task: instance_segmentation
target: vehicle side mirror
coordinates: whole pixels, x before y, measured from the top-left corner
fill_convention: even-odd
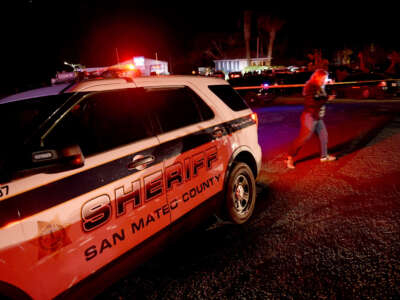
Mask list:
[[[37,151],[32,153],[32,166],[34,169],[39,168],[43,171],[52,173],[65,170],[74,169],[80,167],[84,165],[84,157],[79,145],[74,145],[63,148],[60,150],[56,150],[50,149]]]
[[[79,145],[75,145],[64,148],[61,150],[62,158],[65,162],[66,163],[73,168],[77,168],[83,166],[84,164],[84,156]]]
[[[21,155],[16,155],[12,158],[8,160],[0,160],[0,183],[10,182],[13,179],[40,173],[46,173],[50,174],[75,169],[84,165],[84,157],[79,145],[74,145],[72,146],[65,147],[60,150],[56,150],[52,149],[36,151],[33,152],[27,156]]]

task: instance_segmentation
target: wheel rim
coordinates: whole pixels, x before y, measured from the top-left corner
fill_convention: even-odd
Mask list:
[[[238,215],[246,215],[249,209],[251,203],[251,199],[250,194],[251,190],[249,182],[247,178],[243,175],[239,175],[234,181],[233,190],[234,209],[235,209]]]

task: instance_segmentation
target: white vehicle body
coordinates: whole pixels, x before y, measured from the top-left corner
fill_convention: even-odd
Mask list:
[[[209,86],[230,87],[226,81],[220,79],[188,76],[147,77],[149,78],[89,80],[75,84],[64,90],[71,98],[48,118],[51,122],[43,127],[38,144],[40,148],[32,150],[32,157],[40,162],[39,171],[16,170],[18,175],[0,183],[0,292],[9,296],[45,299],[69,297],[79,295],[78,290],[92,278],[101,278],[106,273],[121,273],[114,265],[135,266],[145,255],[140,254],[144,247],[172,234],[174,226],[181,223],[195,211],[202,210],[206,203],[221,194],[224,199],[231,185],[243,204],[239,205],[243,213],[243,221],[237,216],[238,223],[246,221],[251,214],[254,204],[250,210],[246,204],[255,193],[251,186],[251,176],[256,177],[261,167],[261,150],[258,143],[257,126],[250,108],[231,110]],[[138,105],[144,107],[158,95],[167,95],[171,91],[185,95],[194,101],[203,101],[209,114],[207,118],[200,112],[200,120],[186,126],[166,130],[160,119],[152,124],[153,132],[147,136],[85,155],[84,146],[61,148],[47,146],[46,141],[67,122],[70,115],[84,112],[84,107],[100,101],[95,99],[106,93],[106,101],[112,101],[113,91],[125,96],[134,91],[140,95],[151,95]],[[43,158],[50,157],[55,153],[62,158],[66,151],[73,152],[74,165],[61,170],[48,168]],[[96,134],[116,130],[106,127],[114,121],[111,117],[103,122],[96,121]],[[239,164],[245,164],[252,174],[247,176],[245,172],[232,179],[232,169]],[[168,110],[179,123],[180,108],[167,106]],[[110,111],[119,111],[117,104]],[[133,129],[125,128],[128,135]],[[80,157],[80,147],[85,157]],[[101,113],[107,113],[106,105]],[[55,141],[63,140],[57,135]]]

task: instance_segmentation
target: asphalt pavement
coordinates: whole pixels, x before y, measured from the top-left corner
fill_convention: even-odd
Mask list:
[[[286,169],[284,161],[289,144],[297,135],[302,107],[298,101],[282,98],[268,106],[255,108],[259,118],[259,140],[263,150],[263,162],[258,181],[256,210],[251,220],[245,226],[237,226],[215,219],[187,235],[104,292],[96,299],[400,299],[400,101],[335,101],[329,105],[325,119],[329,134],[329,151],[338,157],[337,161],[326,163],[319,162],[318,140],[314,138],[300,151],[295,170]]]

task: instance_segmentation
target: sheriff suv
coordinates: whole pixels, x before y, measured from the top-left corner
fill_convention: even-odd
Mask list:
[[[0,122],[2,133],[0,166],[0,294],[12,298],[42,299],[61,298],[81,298],[84,293],[92,296],[150,256],[166,242],[212,213],[221,213],[238,225],[248,220],[254,210],[255,200],[255,179],[260,171],[261,151],[258,141],[256,116],[226,81],[215,78],[179,76],[87,80],[43,93],[25,93],[0,100]]]

